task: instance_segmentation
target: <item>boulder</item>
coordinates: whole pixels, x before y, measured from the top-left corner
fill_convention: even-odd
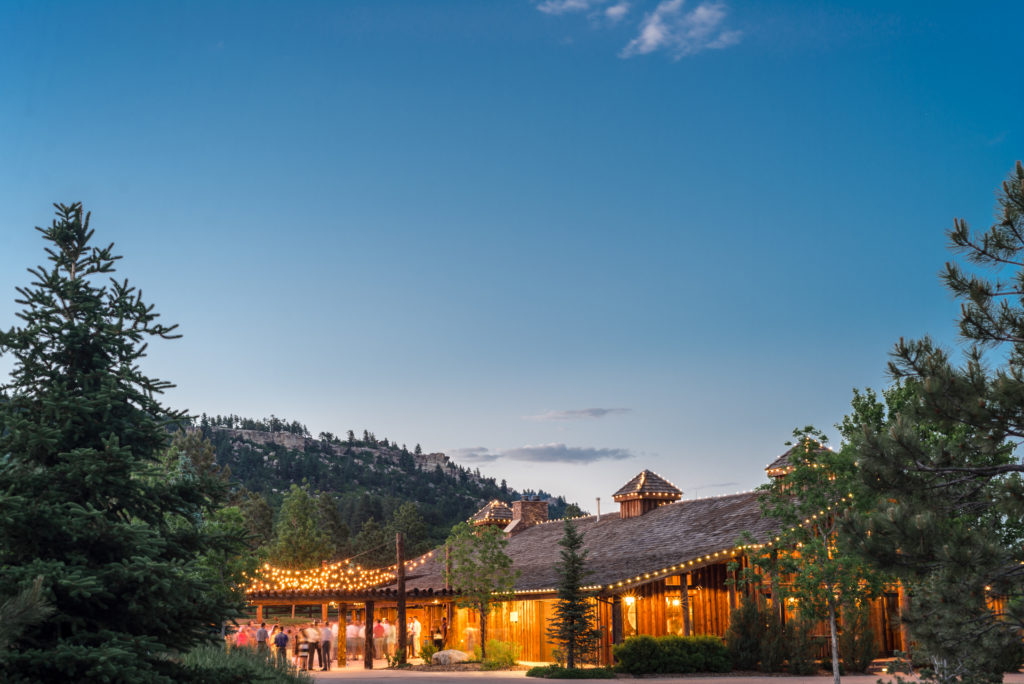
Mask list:
[[[453,649],[448,649],[434,653],[431,659],[431,663],[437,665],[450,665],[467,661],[469,657],[465,652]]]

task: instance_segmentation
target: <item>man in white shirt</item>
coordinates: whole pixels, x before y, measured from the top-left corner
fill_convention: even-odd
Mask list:
[[[323,671],[329,671],[331,666],[332,640],[332,630],[327,622],[320,628],[321,650],[321,663]]]
[[[354,659],[356,656],[357,644],[359,629],[357,625],[353,622],[349,622],[346,628],[346,651],[348,659]]]
[[[421,646],[420,637],[422,629],[422,625],[418,619],[418,617],[414,617],[411,625],[412,641],[412,654],[414,657],[418,657],[420,652]]]

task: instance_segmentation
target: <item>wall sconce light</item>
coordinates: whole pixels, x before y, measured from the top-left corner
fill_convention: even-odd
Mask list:
[[[633,605],[635,601],[635,597],[633,596],[624,596],[623,599],[624,603],[629,606]]]
[[[514,624],[518,622],[518,611],[510,611],[509,618],[510,622]]]

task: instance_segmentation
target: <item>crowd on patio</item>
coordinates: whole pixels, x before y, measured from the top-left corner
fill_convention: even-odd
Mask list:
[[[330,671],[333,662],[343,668],[349,660],[360,661],[364,659],[365,648],[370,648],[374,659],[395,658],[397,654],[398,630],[396,625],[385,618],[375,620],[368,634],[365,624],[360,619],[348,620],[343,631],[338,622],[323,622],[316,620],[309,623],[290,626],[258,624],[250,621],[225,637],[229,648],[247,648],[302,670],[314,670]],[[422,626],[416,616],[407,623],[407,653],[412,657],[420,656]],[[442,648],[446,637],[446,628],[431,635],[435,647]],[[340,658],[339,637],[344,638],[344,660]]]

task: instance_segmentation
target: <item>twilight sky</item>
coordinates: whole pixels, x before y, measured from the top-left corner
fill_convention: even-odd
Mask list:
[[[797,425],[814,424],[834,435],[855,387],[884,387],[886,355],[897,338],[929,334],[952,345],[957,307],[935,277],[947,256],[942,232],[959,216],[981,229],[992,223],[995,189],[1024,152],[1024,88],[1018,57],[1024,6],[1017,2],[955,3],[579,0],[275,2],[5,2],[0,3],[0,326],[13,325],[15,286],[29,282],[24,269],[43,261],[42,242],[31,227],[50,223],[52,202],[84,201],[100,242],[116,242],[121,270],[185,337],[153,347],[146,371],[178,383],[168,401],[191,411],[296,418],[316,432],[355,429],[449,455],[517,487],[542,487],[592,508],[642,468],[656,470],[694,498],[751,489]]]

